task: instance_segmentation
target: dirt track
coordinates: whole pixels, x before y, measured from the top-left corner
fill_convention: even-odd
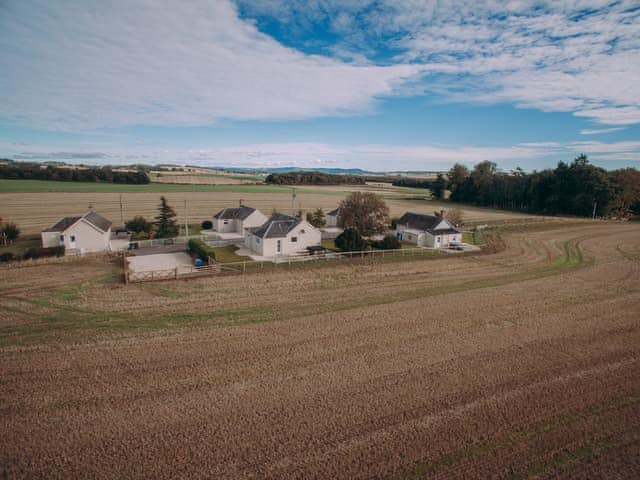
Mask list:
[[[10,478],[131,477],[168,478],[486,478],[491,477],[638,478],[640,471],[640,228],[626,225],[608,224],[506,234],[504,251],[493,255],[373,265],[343,266],[121,288],[90,280],[97,267],[89,263],[75,270],[77,289],[65,296],[59,292],[68,266],[32,267],[45,275],[10,272],[0,305],[9,313],[0,323],[4,344],[0,351],[0,464]],[[137,325],[136,329],[120,328],[127,322]],[[151,328],[147,322],[159,322],[163,328]]]

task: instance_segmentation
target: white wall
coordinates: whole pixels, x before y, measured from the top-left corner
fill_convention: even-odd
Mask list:
[[[95,228],[83,219],[68,228],[64,233],[64,242],[65,248],[70,249],[74,248],[79,250],[83,253],[96,252],[109,250],[109,242],[111,233],[110,228],[104,233]],[[71,236],[75,236],[75,246],[71,240]]]
[[[64,245],[64,242],[59,239],[61,232],[41,232],[42,246],[46,248],[55,247]]]
[[[212,222],[213,224],[213,229],[218,232],[223,233],[228,233],[236,231],[236,220],[232,219],[218,219],[214,218]]]
[[[305,252],[307,247],[321,244],[321,231],[305,221],[301,221],[286,237],[276,238],[260,238],[246,232],[245,235],[245,246],[250,249],[258,255],[269,257],[273,257],[277,255],[287,255],[301,252]],[[281,251],[277,254],[277,243],[279,239],[281,243]],[[294,237],[298,240],[295,242],[291,241]]]

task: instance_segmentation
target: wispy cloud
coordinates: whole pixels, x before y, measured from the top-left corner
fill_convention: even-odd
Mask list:
[[[611,133],[617,131],[625,130],[624,129],[624,127],[613,127],[615,128],[595,129],[584,129],[580,131],[581,136],[582,135],[597,135]]]
[[[268,15],[282,19],[292,31],[305,26],[296,22],[324,22],[337,17],[350,19],[330,28],[340,36],[341,50],[365,51],[371,59],[379,59],[379,54],[392,48],[396,55],[388,61],[419,63],[425,68],[425,81],[421,84],[423,91],[440,95],[455,101],[490,103],[508,102],[523,107],[552,111],[572,112],[601,124],[626,125],[640,123],[640,61],[640,10],[636,1],[581,0],[549,2],[526,0],[514,2],[452,0],[445,2],[425,2],[421,0],[366,0],[336,3],[329,0],[304,1],[282,0],[239,0],[249,15]]]
[[[88,129],[129,125],[211,125],[217,119],[297,119],[368,111],[374,108],[376,98],[391,94],[399,84],[421,72],[419,65],[399,64],[390,66],[356,65],[322,56],[307,55],[282,45],[238,17],[236,7],[227,0],[208,1],[198,0],[178,5],[169,1],[74,2],[69,0],[50,2],[41,0],[32,2],[10,1],[2,5],[0,19],[0,63],[6,70],[0,77],[0,117],[7,123],[51,129]]]

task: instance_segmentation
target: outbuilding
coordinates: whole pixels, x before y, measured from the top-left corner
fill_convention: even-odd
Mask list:
[[[430,215],[407,212],[398,220],[396,230],[396,236],[400,241],[426,247],[439,248],[444,248],[449,246],[453,242],[462,242],[462,232],[453,225],[445,218],[441,216]]]
[[[101,216],[91,209],[90,211],[81,216],[77,216],[65,217],[59,220],[49,228],[41,232],[42,243],[43,247],[53,247],[64,246],[65,250],[65,254],[80,254],[110,250],[111,230],[112,222]]]
[[[242,205],[234,208],[224,208],[218,212],[213,217],[213,229],[220,233],[236,233],[243,235],[245,229],[262,225],[269,219],[258,210],[248,206]]]

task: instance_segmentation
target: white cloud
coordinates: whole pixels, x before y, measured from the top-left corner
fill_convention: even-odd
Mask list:
[[[32,2],[11,1],[2,5],[0,19],[0,62],[6,71],[0,77],[0,90],[3,94],[0,113],[10,123],[50,129],[85,129],[131,125],[210,125],[217,119],[297,119],[328,115],[352,114],[372,109],[378,97],[392,94],[397,86],[421,71],[418,65],[371,66],[355,65],[320,56],[306,55],[282,45],[260,32],[249,22],[241,21],[233,4],[226,0],[208,1],[201,0],[178,4],[168,1],[75,2],[71,0],[52,2],[42,1]]]
[[[584,129],[580,131],[581,136],[582,135],[598,135],[603,134],[624,130],[624,127],[613,127],[615,128],[595,129]]]
[[[514,2],[457,0],[442,2],[426,2],[422,0],[367,0],[339,3],[328,0],[315,0],[310,8],[307,1],[279,0],[240,0],[249,13],[270,15],[274,18],[284,15],[288,26],[295,25],[298,18],[320,23],[347,14],[350,22],[340,22],[341,48],[384,50],[390,46],[398,51],[394,61],[421,63],[430,74],[422,85],[423,91],[445,96],[454,101],[490,103],[507,102],[523,107],[552,111],[572,112],[601,124],[622,125],[640,123],[640,61],[640,14],[636,0],[607,1],[585,0],[546,2],[523,0]],[[367,32],[366,38],[349,35],[349,27],[360,32]]]

